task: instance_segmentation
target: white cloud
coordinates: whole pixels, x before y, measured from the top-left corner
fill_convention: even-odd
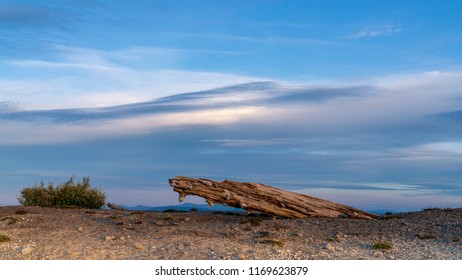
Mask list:
[[[181,56],[173,50],[154,49],[144,48],[121,50],[109,52],[88,49],[62,48],[62,60],[56,61],[27,60],[3,62],[4,66],[8,66],[11,72],[19,72],[19,76],[32,78],[13,78],[0,80],[0,102],[11,102],[19,105],[24,109],[35,110],[111,106],[146,101],[174,94],[205,90],[213,88],[262,80],[258,78],[222,73],[180,70],[170,69],[162,64],[171,65],[176,56]],[[150,61],[162,61],[166,63],[150,65]],[[147,65],[140,67],[144,60]]]
[[[268,146],[286,144],[293,142],[294,138],[270,138],[268,139],[221,139],[205,140],[201,140],[202,142],[218,144],[219,146],[228,147],[251,147]]]
[[[249,107],[245,107],[205,110],[201,110],[189,112],[158,114],[93,123],[75,124],[62,124],[42,123],[15,121],[0,121],[0,131],[2,131],[2,136],[0,139],[0,145],[11,145],[44,144],[74,142],[111,137],[116,137],[148,133],[154,132],[161,129],[195,125],[215,125],[217,126],[236,123],[252,116],[260,114],[263,109],[262,107]]]
[[[384,25],[370,25],[363,28],[361,30],[354,34],[349,37],[349,38],[353,39],[370,38],[388,36],[402,31],[402,28],[393,24],[386,24]]]

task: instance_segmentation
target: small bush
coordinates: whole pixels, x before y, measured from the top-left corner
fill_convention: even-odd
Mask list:
[[[425,212],[430,211],[441,210],[441,208],[437,207],[436,207],[428,206],[430,207],[426,207],[421,210]]]
[[[4,242],[8,242],[11,241],[10,237],[6,236],[7,235],[0,234],[0,243]]]
[[[6,222],[7,225],[11,225],[15,224],[18,220],[16,218],[12,217],[5,217],[0,220],[0,221],[5,222]]]
[[[249,224],[256,227],[257,226],[261,225],[261,224],[263,220],[260,218],[251,218],[247,220],[242,222],[241,224]]]
[[[267,231],[260,231],[256,233],[255,237],[258,238],[264,238],[269,236],[271,234]]]
[[[378,218],[381,220],[389,220],[402,219],[403,217],[399,215],[395,214],[386,214]]]
[[[393,249],[393,245],[392,245],[388,243],[377,243],[375,244],[374,244],[372,248],[375,250],[389,250]]]
[[[433,235],[425,234],[427,235],[423,234],[425,235],[416,235],[417,238],[421,240],[426,240],[437,239],[437,237]]]
[[[30,213],[28,211],[20,209],[19,211],[18,209],[15,213],[18,215],[24,215]]]
[[[84,177],[82,182],[75,183],[72,176],[66,183],[60,184],[57,188],[50,182],[46,188],[43,180],[39,185],[35,184],[34,186],[22,189],[21,191],[21,195],[18,199],[19,203],[25,206],[56,207],[78,207],[83,208],[98,209],[105,204],[106,195],[99,189],[93,188],[90,186],[90,177]]]
[[[261,240],[257,243],[262,244],[267,244],[279,247],[280,248],[281,248],[285,245],[284,244],[282,241],[270,239],[263,239],[265,240]]]

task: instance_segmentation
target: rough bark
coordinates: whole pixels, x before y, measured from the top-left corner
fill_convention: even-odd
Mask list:
[[[114,203],[109,203],[111,202],[107,203],[107,205],[110,209],[115,210],[121,210],[126,211],[128,210]]]
[[[277,217],[296,218],[319,217],[345,217],[360,219],[371,219],[376,217],[376,215],[351,207],[337,203],[269,186],[256,183],[243,183],[227,180],[220,182],[204,179],[199,179],[178,176],[168,180],[174,191],[179,192],[179,201],[182,202],[187,195],[193,195],[200,196],[206,199],[207,203],[211,206],[215,203],[243,209],[251,212],[254,211]]]

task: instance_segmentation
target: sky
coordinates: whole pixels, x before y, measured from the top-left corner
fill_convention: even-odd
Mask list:
[[[21,189],[42,181],[60,183],[72,177],[90,176],[92,184],[105,190],[108,201],[126,205],[172,205],[178,203],[178,196],[167,183],[175,175],[262,183],[346,204],[366,210],[387,209],[403,211],[419,210],[425,207],[462,207],[462,34],[462,1],[390,1],[292,0],[154,1],[50,0],[46,1],[0,0],[0,205],[15,205]],[[188,198],[186,202],[203,203],[199,198]]]

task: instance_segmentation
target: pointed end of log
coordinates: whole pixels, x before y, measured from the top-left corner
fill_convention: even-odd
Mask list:
[[[207,204],[211,207],[215,206],[214,205],[214,202],[211,200],[206,200]]]
[[[183,193],[179,193],[179,202],[181,203],[185,200],[186,196],[187,195]]]

